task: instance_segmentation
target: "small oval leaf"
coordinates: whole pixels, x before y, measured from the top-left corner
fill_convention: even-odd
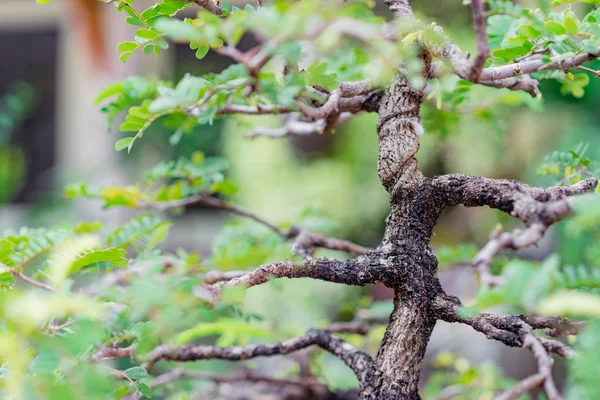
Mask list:
[[[116,151],[121,151],[127,148],[133,142],[134,138],[132,137],[127,137],[119,140],[115,143],[115,147]]]

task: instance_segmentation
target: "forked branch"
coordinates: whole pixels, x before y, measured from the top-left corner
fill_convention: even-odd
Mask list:
[[[522,183],[507,180],[493,179],[456,174],[450,174],[433,179],[433,184],[443,196],[446,206],[454,206],[460,204],[470,207],[476,207],[487,206],[501,210],[522,220],[526,225],[525,229],[508,233],[498,229],[493,232],[489,241],[474,259],[473,264],[478,272],[483,286],[488,287],[502,283],[500,278],[491,274],[491,265],[494,257],[503,249],[519,250],[538,243],[551,225],[571,215],[573,199],[571,196],[591,191],[597,186],[598,182],[595,178],[589,178],[570,186],[563,186],[546,189],[530,187]]]
[[[442,294],[437,296],[433,304],[434,310],[438,319],[451,323],[462,323],[470,326],[490,339],[498,341],[510,347],[524,347],[523,329],[533,330],[538,329],[548,329],[559,337],[570,331],[574,332],[580,329],[581,323],[572,322],[562,317],[531,317],[520,315],[514,315],[500,316],[492,314],[483,313],[472,316],[463,316],[460,311],[461,302],[456,298]],[[576,354],[571,347],[557,340],[542,338],[537,338],[546,351],[557,354],[565,358],[572,358]],[[561,334],[552,330],[561,325]]]

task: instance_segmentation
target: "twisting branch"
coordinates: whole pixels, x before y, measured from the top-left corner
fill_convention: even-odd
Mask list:
[[[374,366],[371,357],[365,353],[357,350],[328,331],[322,330],[309,330],[306,335],[296,338],[270,344],[262,344],[224,348],[202,345],[192,345],[177,347],[162,345],[154,349],[149,356],[154,363],[160,360],[175,361],[193,361],[209,359],[219,359],[236,361],[269,356],[289,354],[308,347],[316,345],[336,356],[354,371],[361,382]]]
[[[571,186],[548,188],[550,189],[534,188],[515,181],[490,179],[457,174],[450,174],[433,179],[433,185],[439,189],[447,206],[462,204],[468,207],[478,207],[486,205],[492,208],[496,208],[508,213],[522,220],[526,225],[525,229],[510,233],[504,232],[500,229],[495,230],[491,235],[490,240],[474,259],[473,264],[479,274],[482,286],[487,287],[502,283],[499,277],[491,275],[491,266],[493,258],[504,248],[516,250],[528,247],[539,242],[550,225],[560,221],[571,215],[573,199],[568,197],[593,190],[599,184],[595,178],[589,178]]]
[[[539,386],[544,382],[545,378],[543,374],[537,373],[526,378],[520,381],[513,387],[509,390],[496,397],[495,400],[517,400],[518,398],[532,389]]]
[[[375,364],[369,355],[356,349],[327,330],[310,330],[303,336],[274,343],[243,346],[234,346],[225,348],[206,345],[194,345],[178,346],[160,345],[151,352],[148,358],[151,363],[155,363],[161,360],[172,361],[196,361],[210,359],[218,359],[235,361],[246,360],[258,357],[265,357],[279,355],[285,355],[313,346],[318,346],[339,358],[354,371],[361,382],[371,373]],[[136,346],[130,346],[125,348],[104,347],[100,349],[92,356],[92,360],[97,361],[108,359],[132,357]]]
[[[460,310],[461,303],[457,298],[441,294],[436,297],[433,303],[433,308],[437,318],[450,323],[460,323],[468,325],[477,331],[485,334],[487,338],[498,341],[510,347],[523,347],[524,343],[522,333],[525,326],[528,330],[550,328],[551,330],[562,323],[572,329],[579,329],[580,323],[575,323],[560,317],[530,317],[519,315],[498,316],[498,315],[482,313],[471,317],[465,317],[461,315]],[[565,358],[572,358],[575,354],[573,349],[560,341],[542,338],[536,338],[546,351],[557,354]],[[534,326],[529,325],[531,322]]]
[[[551,70],[566,70],[579,67],[588,62],[594,60],[600,56],[600,48],[583,54],[567,57],[560,55],[555,55],[547,62],[540,58],[533,58],[529,57],[518,59],[513,63],[504,65],[485,68],[478,70],[489,54],[489,45],[485,36],[485,22],[483,16],[479,17],[479,11],[483,1],[473,0],[472,5],[474,23],[477,39],[477,55],[472,65],[467,55],[447,37],[441,28],[435,29],[444,39],[445,43],[441,45],[431,46],[429,50],[433,56],[450,64],[453,72],[461,78],[487,86],[499,88],[508,88],[514,90],[523,90],[535,97],[539,92],[537,88],[538,82],[527,75],[537,72]],[[546,53],[545,49],[534,50],[531,55]],[[433,74],[437,75],[441,69],[436,67]]]
[[[489,46],[486,29],[486,23],[484,13],[483,0],[471,0],[471,5],[474,28],[476,36],[476,40],[477,52],[470,69],[469,76],[470,81],[477,82],[484,68],[486,62],[489,56]]]

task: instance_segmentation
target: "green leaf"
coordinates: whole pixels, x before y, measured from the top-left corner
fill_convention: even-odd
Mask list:
[[[12,289],[16,283],[13,275],[9,272],[1,272],[1,268],[0,270],[0,293]]]
[[[134,26],[143,27],[145,26],[144,22],[138,17],[136,15],[133,15],[126,17],[125,21],[129,24]]]
[[[107,244],[122,248],[126,248],[134,244],[143,244],[146,249],[149,245],[145,242],[148,241],[153,247],[163,240],[166,236],[165,230],[169,228],[173,224],[168,221],[163,221],[157,216],[153,214],[149,214],[145,213],[133,218],[121,227],[117,229],[108,236],[107,240]]]
[[[524,36],[528,38],[536,38],[540,36],[541,36],[541,32],[536,29],[532,26],[528,24],[524,24],[526,25],[522,25],[517,28],[517,33]]]
[[[135,36],[144,39],[153,39],[157,37],[158,33],[152,30],[148,29],[140,29],[136,31]]]
[[[131,52],[135,50],[139,47],[139,43],[130,41],[126,42],[122,42],[118,44],[117,49],[118,51],[125,52]]]
[[[169,47],[169,46],[168,42],[163,39],[164,38],[158,37],[156,39],[155,37],[155,42],[160,48],[164,49],[168,49]]]
[[[121,151],[129,147],[130,144],[134,141],[134,137],[127,137],[119,140],[115,143],[115,147],[116,151]]]
[[[522,46],[524,42],[526,42],[528,40],[527,36],[521,35],[517,36],[515,36],[507,39],[506,42],[508,45],[513,47]]]
[[[117,267],[126,267],[128,264],[128,260],[124,257],[126,254],[126,250],[119,248],[108,248],[110,249],[96,250],[91,250],[78,254],[76,261],[72,265],[68,275],[74,274],[83,268],[88,268],[91,266],[98,266],[95,264],[105,263]]]
[[[96,105],[109,98],[121,94],[124,90],[125,86],[123,82],[119,82],[110,85],[102,89],[95,99],[94,102]]]
[[[140,130],[144,127],[144,124],[139,123],[135,122],[125,122],[119,126],[119,130],[123,132],[131,131],[136,132]]]
[[[553,21],[549,21],[547,22],[546,22],[545,26],[548,31],[557,35],[561,35],[566,33],[567,31],[564,26],[557,22]]]
[[[7,267],[12,268],[16,267],[14,260],[12,258],[15,252],[12,242],[6,239],[2,239],[0,242],[0,263]]]
[[[119,58],[120,61],[124,63],[125,62],[129,59],[132,53],[133,52],[123,52]]]
[[[564,25],[568,33],[574,35],[578,33],[579,31],[579,22],[577,18],[573,15],[569,15],[565,18],[564,23]]]
[[[202,59],[208,54],[209,50],[209,46],[205,45],[202,45],[198,47],[196,53],[196,58],[201,59]]]
[[[151,54],[154,50],[154,44],[150,43],[146,45],[145,45],[143,50],[145,54]]]
[[[152,391],[150,387],[144,383],[140,381],[136,381],[138,382],[135,382],[135,386],[138,392],[140,392],[142,394],[147,398],[152,398]]]
[[[125,375],[126,375],[130,378],[135,381],[146,378],[149,376],[147,371],[142,367],[138,366],[135,366],[124,371]]]

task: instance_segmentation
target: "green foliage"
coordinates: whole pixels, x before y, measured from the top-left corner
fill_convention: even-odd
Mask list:
[[[78,198],[97,199],[103,200],[105,208],[115,207],[119,206],[133,208],[158,208],[172,201],[183,200],[197,194],[215,195],[213,194],[234,195],[237,189],[234,183],[226,179],[224,173],[228,166],[227,160],[217,157],[205,158],[202,153],[198,152],[189,159],[181,158],[176,161],[162,162],[149,169],[143,182],[128,186],[106,186],[102,188],[95,188],[82,183],[73,184],[66,188],[65,197],[72,199]]]
[[[451,397],[457,399],[473,399],[490,398],[496,393],[510,389],[515,383],[515,381],[504,376],[497,366],[487,363],[480,365],[472,365],[467,359],[457,357],[450,353],[446,352],[440,352],[434,361],[435,369],[425,388],[424,393],[428,398],[436,398],[444,394],[444,388],[456,388],[455,392],[452,393]],[[522,396],[517,399],[524,400],[527,396]]]
[[[545,176],[552,176],[557,177],[566,183],[575,183],[581,179],[584,173],[589,172],[592,165],[591,161],[585,154],[588,148],[588,144],[580,143],[573,149],[568,152],[562,152],[556,151],[545,157],[543,162],[538,169],[538,174]]]
[[[275,254],[284,241],[281,237],[273,232],[255,224],[239,222],[225,224],[213,241],[212,252],[212,263],[226,269],[248,269],[266,262]]]
[[[600,44],[600,29],[597,23],[600,17],[600,12],[597,8],[579,17],[568,5],[563,11],[553,11],[546,9],[531,10],[514,4],[508,1],[491,1],[490,5],[493,15],[488,18],[488,34],[493,57],[490,64],[499,65],[519,59],[525,59],[532,56],[536,52],[547,50],[541,59],[547,63],[552,63],[551,57],[559,55],[563,57],[572,56],[586,52],[596,52]],[[532,75],[537,79],[557,79],[562,85],[561,93],[566,94],[571,94],[575,97],[583,97],[584,89],[589,84],[589,76],[584,73],[574,74],[554,71],[548,72],[542,71]],[[554,1],[553,5],[559,5],[568,1],[558,2]]]
[[[451,266],[455,264],[460,265],[465,263],[469,264],[477,253],[478,249],[474,244],[461,244],[454,246],[443,246],[437,249],[436,250],[436,255],[439,263],[439,267],[443,268]]]
[[[154,247],[165,239],[173,223],[161,220],[157,215],[144,213],[137,216],[128,221],[123,225],[107,236],[106,243],[112,245],[118,248],[125,249],[131,246],[147,251],[151,251]]]

